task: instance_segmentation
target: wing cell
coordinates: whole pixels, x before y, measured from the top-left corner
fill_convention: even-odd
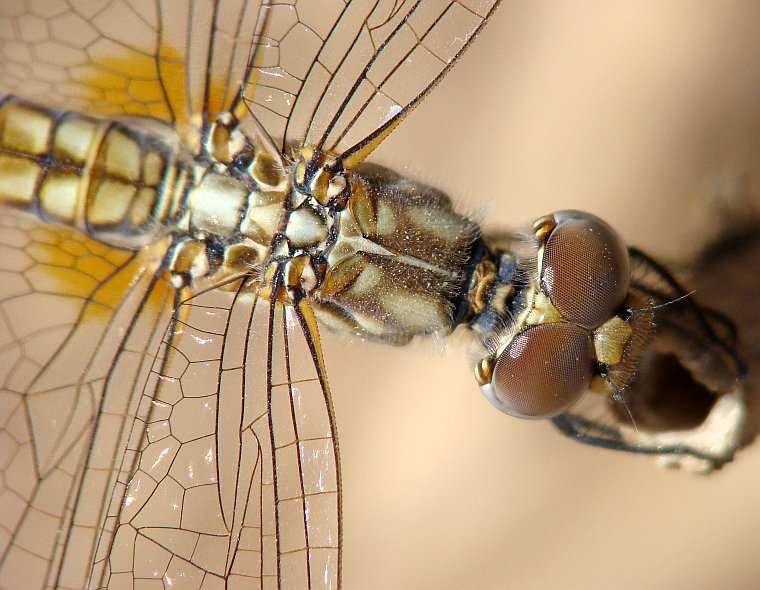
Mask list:
[[[13,94],[46,105],[106,116],[126,115],[153,118],[175,126],[181,133],[189,127],[200,128],[206,113],[211,117],[228,108],[239,93],[259,15],[260,3],[231,0],[216,2],[102,0],[98,2],[44,3],[25,0],[21,2],[4,1],[0,3],[0,93]]]
[[[418,1],[395,2],[379,1],[318,3],[297,1],[264,7],[261,34],[255,38],[244,97],[251,110],[273,137],[282,139],[283,150],[288,144],[309,145],[359,160],[364,158],[427,93],[442,77],[472,40],[495,8],[497,1],[467,2],[453,0],[424,2]]]
[[[321,356],[315,324],[292,319],[311,312],[273,306],[257,296],[248,279],[239,282],[234,293],[213,288],[185,299],[178,308],[142,400],[121,472],[134,465],[121,496],[115,493],[109,512],[114,536],[102,535],[99,550],[94,587],[115,587],[117,581],[140,587],[158,579],[182,589],[227,583],[243,588],[338,588],[340,545],[339,514],[339,471],[329,395]]]
[[[284,152],[288,145],[310,145],[360,161],[416,106],[454,63],[488,19],[499,0],[408,0],[404,2],[385,0],[291,0],[275,2],[156,0],[140,3],[119,0],[40,7],[32,0],[0,2],[0,94],[14,94],[42,104],[107,116],[127,115],[153,118],[173,126],[190,143],[205,121],[213,121],[222,111],[231,110],[243,128],[255,135],[265,132],[277,141]]]
[[[2,440],[2,543],[0,547],[0,584],[4,587],[83,587],[91,564],[96,540],[102,528],[104,511],[112,491],[126,443],[125,435],[135,411],[135,389],[146,377],[151,351],[155,351],[171,301],[171,288],[155,277],[142,255],[111,249],[69,230],[53,229],[3,210],[0,235],[3,273],[8,280],[0,283],[0,341],[2,345],[2,378],[0,390],[3,405]]]

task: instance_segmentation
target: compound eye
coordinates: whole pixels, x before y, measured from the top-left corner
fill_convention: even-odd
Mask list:
[[[604,221],[590,214],[577,211],[560,211],[553,214],[557,224],[548,237],[544,250],[541,281],[542,288],[566,320],[589,329],[596,328],[616,314],[626,297],[630,280],[630,262],[627,250],[620,236]]]
[[[491,383],[482,388],[484,394],[497,408],[511,415],[526,418],[548,418],[561,413],[575,403],[589,387],[592,378],[594,366],[591,338],[589,332],[575,325],[564,322],[532,326],[516,335],[495,363]]]

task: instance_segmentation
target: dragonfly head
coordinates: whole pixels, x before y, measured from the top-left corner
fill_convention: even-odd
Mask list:
[[[603,220],[584,212],[564,210],[539,218],[532,227],[532,255],[526,259],[503,257],[501,264],[510,264],[518,270],[511,273],[512,288],[501,319],[505,327],[486,345],[490,353],[476,365],[476,376],[486,397],[499,409],[511,415],[528,418],[548,418],[567,410],[590,388],[618,395],[633,377],[636,357],[652,323],[651,316],[627,313],[638,301],[630,301],[631,264],[628,251],[619,235]]]

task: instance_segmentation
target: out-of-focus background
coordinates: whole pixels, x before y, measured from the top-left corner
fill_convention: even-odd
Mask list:
[[[455,335],[445,348],[435,343],[417,343],[401,349],[328,337],[328,356],[339,428],[344,479],[344,585],[347,589],[662,588],[751,588],[760,586],[760,444],[740,452],[735,462],[709,477],[657,470],[650,459],[588,448],[563,438],[548,423],[519,421],[498,413],[481,397],[472,375],[464,338]],[[558,208],[587,208],[606,219],[632,243],[666,261],[692,259],[716,226],[715,200],[723,194],[760,187],[760,3],[671,0],[664,2],[504,2],[467,54],[435,91],[378,150],[373,159],[447,191],[464,212],[476,213],[489,228],[514,227]],[[746,280],[760,284],[757,274]]]

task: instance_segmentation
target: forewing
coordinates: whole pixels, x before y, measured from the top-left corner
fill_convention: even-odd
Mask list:
[[[157,277],[142,255],[112,249],[69,230],[44,226],[6,211],[0,211],[0,399],[2,403],[0,445],[2,477],[0,481],[0,588],[84,587],[126,444],[142,386],[168,320],[173,291]]]
[[[444,75],[488,19],[499,0],[319,0],[193,2],[189,0],[36,2],[32,0],[0,0],[0,94],[15,94],[39,103],[95,114],[147,116],[171,124],[189,141],[205,120],[213,120],[220,112],[230,109],[244,128],[256,136],[263,129],[285,149],[288,144],[307,144],[343,155],[349,166],[363,159]]]
[[[283,138],[283,149],[287,143],[306,144],[359,160],[366,156],[425,95],[446,72],[490,16],[499,0],[409,0],[405,1],[361,0],[346,2],[339,0],[291,0],[274,3],[265,9],[269,14],[260,36],[254,39],[251,66],[245,96],[253,112],[274,138]]]
[[[118,0],[37,2],[33,0],[0,0],[0,94],[15,94],[38,103],[94,114],[148,116],[176,126],[181,131],[185,125],[201,126],[203,113],[215,114],[229,107],[239,92],[260,17],[260,2],[244,0],[225,0],[218,2],[200,2],[188,0]]]
[[[225,580],[237,588],[339,588],[340,522],[338,463],[330,402],[316,330],[311,317],[308,305],[298,314],[260,299],[249,278],[223,288],[211,288],[181,303],[153,374],[142,403],[145,424],[135,426],[126,461],[134,466],[122,504],[115,501],[110,510],[116,535],[100,547],[101,577],[98,587],[145,587],[160,580],[173,588],[222,587]]]

